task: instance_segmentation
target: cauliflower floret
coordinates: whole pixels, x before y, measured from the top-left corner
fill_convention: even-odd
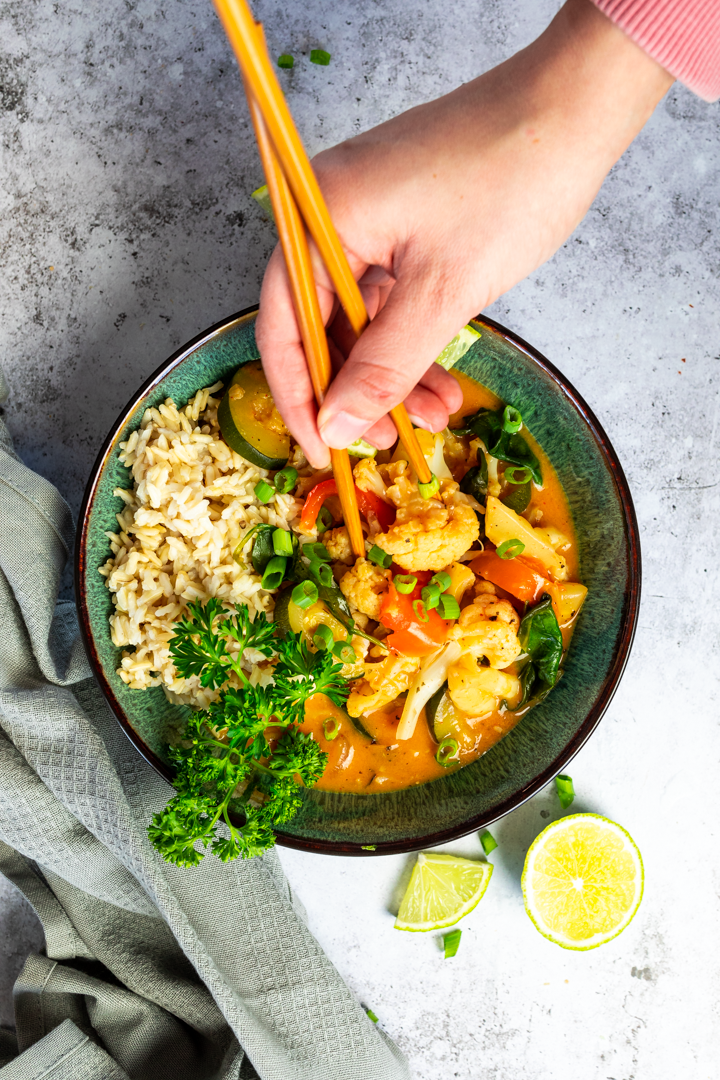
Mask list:
[[[395,482],[388,489],[388,495],[397,508],[396,522],[388,531],[375,537],[376,544],[392,556],[399,566],[408,571],[427,570],[440,571],[463,555],[479,537],[479,527],[476,515],[453,480],[442,480],[437,498],[425,500],[421,497],[416,484],[411,481],[407,463],[399,460],[385,467],[389,478]]]
[[[449,639],[458,640],[464,651],[475,657],[485,656],[492,668],[505,668],[522,654],[522,649],[517,636],[520,621],[517,613],[508,601],[499,599],[494,594],[482,593],[474,598],[474,602],[463,609],[457,622],[450,631]]]
[[[380,615],[381,597],[388,590],[392,575],[390,570],[384,570],[361,557],[356,562],[354,567],[347,571],[340,582],[340,588],[350,604],[374,620],[379,620]]]
[[[371,492],[387,502],[386,485],[373,458],[363,458],[358,461],[353,470],[353,475],[356,485],[361,491]]]
[[[474,717],[485,715],[495,710],[502,698],[514,702],[521,697],[521,686],[518,678],[491,667],[479,667],[477,658],[469,653],[465,653],[448,669],[448,691],[453,702],[463,712]]]
[[[408,690],[413,679],[420,666],[420,657],[411,657],[392,653],[379,663],[365,663],[365,675],[348,697],[347,708],[350,715],[355,717],[372,712],[389,704],[402,693]]]
[[[347,527],[343,526],[338,528],[331,530],[324,535],[323,542],[332,560],[349,564],[353,562],[353,556]]]

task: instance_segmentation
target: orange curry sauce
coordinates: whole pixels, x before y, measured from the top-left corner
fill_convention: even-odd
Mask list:
[[[438,745],[431,732],[423,709],[411,739],[398,741],[396,731],[404,701],[360,718],[359,723],[367,734],[362,733],[349,717],[322,695],[317,695],[307,703],[303,730],[312,734],[329,759],[323,775],[315,786],[322,790],[371,794],[401,789],[436,779],[469,763],[484,753],[510,730],[526,712],[497,711],[478,720],[468,721],[460,745],[459,761],[450,770],[439,765],[435,757]],[[525,427],[522,434],[540,461],[544,482],[541,490],[534,489],[531,506],[543,510],[543,527],[552,526],[571,538],[571,547],[562,553],[567,561],[570,581],[578,581],[577,545],[569,508],[559,481],[546,456]],[[450,427],[458,426],[462,416],[472,414],[482,407],[497,409],[502,404],[496,396],[459,372],[453,372],[463,391],[464,402],[461,412],[450,418]],[[332,716],[338,721],[339,727],[336,737],[330,741],[324,736],[323,722]],[[563,631],[567,650],[571,633]]]

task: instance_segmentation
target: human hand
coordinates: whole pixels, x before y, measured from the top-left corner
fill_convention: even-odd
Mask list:
[[[322,262],[313,250],[320,307],[330,330],[336,375],[321,409],[317,412],[279,247],[270,259],[262,287],[257,339],[270,387],[282,416],[314,467],[329,463],[328,446],[343,447],[363,436],[380,447],[391,446],[397,435],[387,412],[402,400],[417,426],[440,431],[462,401],[457,382],[432,361],[466,322],[550,257],[583,219],[609,169],[632,141],[672,82],[672,77],[586,0],[569,0],[540,39],[501,65],[438,100],[416,108],[317,156],[312,163],[353,271],[359,281],[371,323],[355,344]]]

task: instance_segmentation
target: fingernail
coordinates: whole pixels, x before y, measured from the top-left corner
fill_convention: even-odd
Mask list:
[[[411,421],[415,426],[430,432],[432,432],[432,428],[429,422],[423,418],[409,413],[408,414]]]
[[[363,436],[365,432],[372,424],[366,420],[362,420],[348,413],[341,411],[333,415],[319,427],[320,434],[326,445],[335,448],[344,448]]]

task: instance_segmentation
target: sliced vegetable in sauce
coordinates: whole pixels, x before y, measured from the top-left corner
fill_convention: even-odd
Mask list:
[[[523,687],[523,698],[518,708],[526,704],[532,698],[545,695],[555,686],[558,681],[563,652],[563,638],[557,619],[553,610],[551,597],[545,593],[540,603],[529,611],[521,621],[518,633],[518,638],[521,646],[529,658],[521,676]]]
[[[223,438],[232,449],[256,466],[269,470],[280,470],[286,465],[290,451],[290,436],[276,408],[260,361],[256,360],[242,365],[235,374],[218,408],[218,420]]]
[[[548,591],[548,581],[541,574],[523,562],[522,557],[511,560],[502,559],[494,552],[488,550],[478,554],[470,564],[470,570],[497,585],[521,601],[532,604],[536,602],[544,591]]]

